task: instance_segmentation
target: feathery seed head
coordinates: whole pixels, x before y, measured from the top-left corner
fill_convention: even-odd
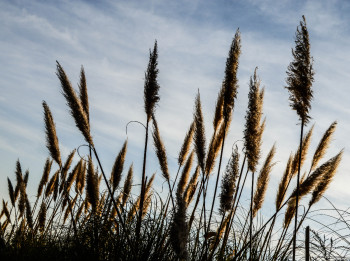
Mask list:
[[[342,152],[337,155],[326,162],[319,167],[301,183],[299,189],[299,196],[300,198],[310,192],[323,178],[327,173],[327,172],[331,171],[333,167],[338,166],[339,163],[341,158]],[[295,188],[291,196],[295,198],[297,193],[296,188]]]
[[[195,129],[195,122],[192,122],[192,123],[185,137],[183,144],[179,153],[178,163],[180,167],[181,166],[182,166],[189,151],[189,150],[193,136]]]
[[[89,157],[88,167],[87,174],[87,181],[86,192],[87,198],[89,202],[92,206],[93,212],[96,213],[99,198],[98,183],[98,175],[96,174],[95,173],[93,164],[91,158]]]
[[[28,225],[30,229],[33,229],[33,221],[31,207],[30,203],[28,199],[28,197],[25,198],[26,210],[26,217]]]
[[[77,127],[82,133],[86,141],[91,145],[93,145],[92,137],[90,135],[90,127],[88,117],[84,110],[83,106],[71,84],[65,72],[57,60],[57,75],[61,83],[63,94],[65,98],[70,109],[70,112],[74,119]]]
[[[151,194],[152,194],[151,190],[152,186],[155,176],[155,174],[153,174],[148,182],[147,182],[145,190],[145,196],[144,194],[145,201],[143,207],[142,213],[142,217],[146,214],[148,206],[149,206],[151,198]],[[128,214],[128,221],[129,221],[134,217],[135,213],[139,210],[140,206],[141,197],[139,195],[136,201]]]
[[[83,66],[81,66],[80,79],[79,89],[80,99],[81,104],[84,111],[89,122],[89,107],[88,96],[86,80],[85,73]]]
[[[144,95],[144,104],[145,110],[147,117],[147,121],[149,121],[154,113],[156,104],[157,104],[160,98],[158,92],[160,87],[157,81],[157,77],[159,71],[157,67],[158,63],[157,58],[158,58],[158,54],[157,41],[155,41],[153,51],[150,51],[150,56],[147,70],[145,74]]]
[[[213,122],[214,132],[217,131],[217,130],[221,123],[223,119],[223,112],[224,98],[225,84],[223,83],[221,88],[218,94],[214,116]]]
[[[291,221],[295,215],[296,205],[296,199],[297,198],[293,197],[289,199],[286,211],[285,213],[284,224],[283,224],[286,229],[289,225]]]
[[[44,118],[46,134],[46,145],[49,151],[51,156],[57,163],[60,166],[62,166],[58,140],[56,133],[56,129],[51,112],[48,105],[47,105],[45,101],[43,101],[42,106],[43,104],[44,112]]]
[[[46,188],[45,195],[47,197],[54,192],[56,181],[57,178],[58,180],[59,170],[57,170],[48,183]]]
[[[19,193],[20,199],[19,197],[18,207],[20,212],[20,216],[22,216],[24,212],[25,208],[27,195],[26,192],[26,187],[23,179],[21,177],[21,181],[20,179],[18,185],[19,189]]]
[[[14,207],[15,205],[15,198],[13,186],[10,179],[8,178],[7,177],[8,183],[9,196],[12,204]]]
[[[179,194],[182,198],[183,193],[188,182],[189,175],[192,165],[194,155],[194,151],[192,151],[187,160],[182,172],[182,174],[178,183],[177,190],[177,194]]]
[[[336,172],[342,158],[343,150],[341,152],[331,159],[331,166],[329,170],[323,174],[322,178],[318,184],[316,186],[312,194],[312,197],[309,203],[310,206],[319,201],[322,196],[327,189],[333,178]]]
[[[83,162],[83,159],[81,159],[75,166],[71,172],[70,173],[64,185],[64,189],[66,193],[70,193],[69,192],[73,183],[76,179],[81,170]],[[61,187],[63,185],[62,183]]]
[[[53,196],[55,202],[56,200],[58,195],[59,187],[59,176],[60,178],[59,174],[57,174],[57,178],[55,179],[53,191]]]
[[[45,164],[43,174],[40,181],[38,189],[38,193],[37,197],[40,197],[44,187],[49,179],[50,172],[52,164],[52,160],[49,159],[51,158],[47,158]]]
[[[252,213],[253,217],[255,217],[259,209],[261,209],[265,196],[269,180],[269,178],[272,168],[275,164],[272,161],[275,154],[275,146],[274,144],[268,155],[258,177],[257,181],[256,190],[254,195],[253,202],[254,204]]]
[[[186,203],[186,207],[189,205],[193,198],[193,196],[196,190],[197,186],[197,180],[199,176],[200,171],[200,167],[197,165],[196,169],[192,176],[190,181],[187,186],[185,190],[184,195],[183,197]]]
[[[154,145],[156,150],[156,154],[162,171],[163,177],[168,181],[170,180],[170,176],[169,174],[167,160],[166,151],[162,140],[160,136],[158,127],[156,119],[155,119],[153,115],[153,130],[152,137],[153,135]]]
[[[25,186],[27,186],[29,177],[29,170],[26,170],[25,175],[23,179],[23,183],[24,181]]]
[[[19,160],[17,160],[16,165],[16,172],[15,170],[17,185],[22,183],[23,181],[24,183],[23,177],[21,165]]]
[[[291,164],[292,166],[293,157],[291,154],[288,160],[286,168],[282,178],[279,184],[279,186],[276,197],[276,210],[278,210],[281,206],[286,194],[287,189],[291,178],[292,178],[291,171]]]
[[[223,116],[227,123],[230,118],[234,105],[234,100],[237,95],[237,90],[238,86],[237,81],[237,73],[239,62],[239,57],[241,50],[240,51],[241,46],[241,42],[239,29],[237,29],[235,36],[232,42],[228,57],[226,62],[225,77],[224,81]]]
[[[249,98],[246,119],[244,134],[245,147],[248,161],[248,167],[250,171],[255,172],[258,161],[260,157],[260,153],[261,141],[263,130],[265,126],[265,120],[260,126],[261,117],[262,115],[263,95],[260,91],[260,81],[256,75],[257,67],[254,72],[254,76],[250,78],[250,83],[249,85],[250,89],[248,97]]]
[[[121,150],[116,158],[112,171],[111,175],[112,185],[113,191],[117,188],[120,182],[124,165],[125,158],[127,149],[127,140],[126,140],[123,145],[123,146]]]
[[[122,205],[125,206],[127,200],[130,194],[133,180],[133,164],[131,164],[131,165],[128,172],[127,176],[124,182],[122,198]]]
[[[86,166],[86,162],[84,161],[82,161],[82,164],[80,168],[79,167],[79,172],[77,173],[76,180],[76,189],[81,195],[83,192],[83,190],[85,186]]]
[[[7,207],[7,203],[5,203],[4,198],[2,202],[3,204],[3,209],[2,211],[5,215],[8,221],[11,223],[10,213],[9,212]]]
[[[196,153],[197,155],[198,163],[202,170],[203,171],[205,170],[205,166],[204,162],[206,154],[205,152],[206,150],[206,145],[204,123],[201,106],[200,95],[198,91],[195,102],[195,111],[194,116],[195,126],[194,141]]]
[[[171,224],[170,233],[170,241],[174,251],[179,259],[182,260],[187,260],[188,253],[187,249],[188,231],[188,224],[186,218],[186,202],[185,202],[183,197],[178,194],[177,195],[177,202],[176,209],[173,215]]]
[[[294,59],[288,67],[287,73],[287,77],[286,81],[287,85],[285,88],[288,89],[289,93],[290,106],[296,111],[299,117],[303,124],[307,124],[310,119],[309,112],[311,108],[311,101],[313,97],[313,92],[311,88],[314,80],[313,59],[310,55],[309,34],[306,25],[306,21],[303,15],[303,19],[300,23],[300,26],[298,26],[295,38],[295,49],[292,50],[292,54]]]
[[[227,165],[225,173],[222,180],[220,199],[220,210],[221,214],[223,214],[231,209],[233,202],[233,197],[236,187],[236,180],[239,174],[239,157],[238,148],[236,147],[234,151],[233,151],[230,159]]]
[[[312,166],[311,169],[314,169],[317,165],[321,158],[323,157],[327,150],[331,141],[331,139],[336,128],[337,122],[333,122],[324,134],[318,145],[316,150],[314,154],[311,166]]]
[[[67,173],[71,165],[73,158],[75,154],[76,150],[74,149],[69,155],[62,169],[61,174],[61,183],[64,183],[66,178]]]
[[[44,231],[46,219],[46,216],[47,210],[45,202],[43,201],[40,208],[38,215],[38,219],[39,227],[40,232],[43,233]]]
[[[210,144],[209,150],[207,156],[205,166],[205,173],[206,175],[210,175],[214,167],[216,159],[219,153],[224,137],[225,134],[229,128],[230,124],[230,120],[225,124],[221,124],[219,130],[213,134]]]
[[[148,197],[148,193],[149,194],[152,187],[153,182],[155,177],[155,174],[153,174],[149,180],[146,185],[145,192],[145,199],[147,194]]]

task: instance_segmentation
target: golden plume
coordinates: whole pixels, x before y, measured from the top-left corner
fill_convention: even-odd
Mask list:
[[[44,118],[46,134],[46,145],[49,151],[51,156],[58,164],[60,166],[62,165],[57,135],[56,134],[56,129],[51,112],[48,105],[47,105],[45,101],[43,101],[42,106],[43,104],[44,112]]]

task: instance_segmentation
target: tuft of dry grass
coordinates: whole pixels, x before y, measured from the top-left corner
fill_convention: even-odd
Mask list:
[[[239,64],[239,56],[241,52],[241,41],[240,32],[238,28],[233,39],[231,46],[228,57],[226,63],[224,83],[223,81],[224,88],[223,95],[223,116],[225,121],[228,122],[231,117],[232,112],[234,107],[234,102],[237,95],[238,83],[237,76],[237,72]]]
[[[38,224],[40,232],[43,233],[44,231],[46,219],[47,211],[46,203],[44,202],[42,202],[38,215]]]
[[[262,117],[263,95],[260,89],[260,81],[257,76],[257,67],[254,72],[254,76],[250,78],[250,83],[249,85],[250,89],[248,97],[248,108],[246,116],[246,121],[244,133],[244,142],[247,157],[249,170],[254,173],[260,157],[261,138],[264,124],[264,122],[262,126],[260,122]]]
[[[115,160],[111,174],[111,176],[112,190],[115,191],[119,184],[121,179],[121,177],[123,170],[125,159],[127,148],[127,141],[125,141],[122,148],[119,153]]]
[[[184,196],[183,196],[186,203],[187,208],[188,206],[191,202],[196,191],[197,186],[197,182],[200,172],[200,168],[201,167],[197,166],[186,188],[184,192]]]
[[[305,161],[310,144],[314,126],[312,126],[310,130],[308,132],[303,138],[302,140],[302,144],[301,149],[299,145],[298,149],[293,158],[293,160],[291,168],[292,176],[295,176],[298,172],[298,165],[300,165],[300,169],[302,167]],[[299,161],[299,156],[300,158],[300,164]],[[301,156],[300,153],[300,149],[301,151]]]
[[[183,144],[179,153],[178,161],[178,165],[181,166],[182,166],[186,158],[190,148],[191,142],[193,138],[195,127],[195,122],[192,122],[192,123],[184,139]]]
[[[312,160],[311,169],[312,170],[317,167],[318,162],[321,160],[329,146],[330,143],[334,132],[336,128],[337,123],[335,120],[326,131],[320,141],[315,152]]]
[[[76,150],[74,149],[69,155],[67,158],[67,159],[63,167],[62,166],[61,175],[61,184],[62,184],[60,188],[60,192],[62,191],[64,182],[65,182],[67,173],[72,163],[73,158],[75,154]]]
[[[145,110],[147,117],[147,121],[149,121],[154,113],[155,109],[156,106],[160,98],[158,92],[160,87],[158,83],[157,78],[159,71],[157,67],[158,63],[157,58],[158,60],[158,50],[157,41],[155,41],[153,51],[150,51],[150,56],[147,70],[145,74],[144,93],[144,104]]]
[[[275,206],[277,211],[281,206],[286,195],[287,189],[289,185],[290,181],[292,177],[291,167],[292,163],[293,157],[291,154],[290,156],[287,163],[286,168],[284,172],[277,191]]]
[[[253,218],[255,217],[257,213],[261,208],[264,201],[267,188],[269,180],[269,177],[273,166],[275,165],[272,161],[275,154],[276,149],[274,144],[267,156],[259,175],[257,181],[256,189],[253,200],[253,207],[252,214]]]
[[[7,177],[8,183],[8,187],[10,200],[13,206],[15,206],[15,198],[13,186],[10,179],[8,178]]]
[[[220,199],[220,212],[223,214],[231,209],[233,204],[233,196],[235,192],[236,188],[236,180],[239,174],[239,156],[238,149],[237,146],[235,150],[232,154],[228,164],[227,165],[225,173],[222,180]]]
[[[91,145],[93,145],[93,141],[90,132],[90,126],[88,117],[85,111],[81,102],[71,84],[64,70],[57,60],[57,75],[61,83],[63,94],[66,99],[67,103],[70,108],[70,112],[74,119],[77,127],[81,132],[87,142]]]
[[[177,192],[178,194],[182,196],[185,190],[185,188],[188,182],[189,177],[189,173],[190,173],[193,161],[194,155],[194,151],[192,151],[189,156],[185,164],[183,169],[182,174],[178,183]]]
[[[44,118],[46,134],[47,139],[46,140],[46,145],[51,155],[51,156],[57,163],[60,167],[62,165],[57,135],[56,134],[56,129],[51,112],[48,105],[47,105],[45,101],[43,101],[42,106],[43,104],[44,112]]]
[[[37,197],[41,197],[40,196],[42,192],[44,187],[48,181],[51,168],[52,164],[52,160],[51,162],[49,158],[47,158],[44,168],[43,174],[39,184],[38,189]]]
[[[316,186],[312,194],[312,197],[308,205],[312,205],[319,201],[329,186],[334,177],[335,174],[342,158],[343,153],[343,149],[342,151],[330,160],[331,161],[331,165],[330,169],[323,174],[322,178],[318,184]]]
[[[203,172],[205,171],[205,158],[206,152],[205,154],[206,149],[206,145],[205,132],[203,116],[202,111],[200,98],[200,94],[198,93],[196,97],[195,104],[194,120],[195,124],[194,141],[195,149],[197,156],[197,161]]]
[[[290,95],[289,98],[292,109],[296,111],[300,119],[304,124],[308,123],[310,119],[309,112],[311,108],[311,101],[313,97],[313,92],[311,88],[314,80],[313,59],[311,56],[310,51],[309,34],[306,25],[306,20],[304,16],[302,21],[301,21],[296,33],[295,38],[295,49],[292,50],[292,53],[294,60],[288,67],[287,76],[287,85],[285,88],[289,91]]]
[[[166,152],[164,144],[160,136],[158,125],[156,120],[153,116],[153,137],[154,145],[156,150],[156,154],[158,158],[159,164],[161,168],[163,177],[169,182],[170,178],[168,167]]]
[[[83,66],[81,67],[80,76],[79,91],[81,104],[84,111],[87,117],[87,118],[89,122],[89,105],[88,96],[87,85],[86,81],[85,72]]]
[[[91,158],[89,157],[87,173],[87,180],[86,193],[88,201],[91,205],[93,210],[93,213],[96,213],[99,200],[98,181],[98,176],[95,172],[93,163]]]
[[[131,165],[128,172],[127,176],[124,183],[122,195],[122,206],[125,206],[126,202],[130,195],[132,183],[133,181],[133,165]]]

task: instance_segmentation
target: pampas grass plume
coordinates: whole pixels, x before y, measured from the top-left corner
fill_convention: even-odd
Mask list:
[[[123,170],[125,159],[127,148],[127,141],[125,141],[122,148],[119,153],[115,160],[111,174],[111,179],[112,187],[113,191],[118,187],[120,182]]]
[[[236,188],[235,186],[236,180],[239,174],[239,156],[238,149],[236,146],[236,148],[233,152],[231,157],[227,165],[225,173],[222,180],[220,199],[220,210],[221,214],[223,214],[231,209],[233,202],[233,196]]]
[[[186,158],[189,151],[189,150],[193,136],[195,128],[195,122],[192,122],[192,123],[184,139],[181,149],[179,153],[178,162],[179,166],[182,166]]]
[[[324,134],[317,147],[312,160],[311,169],[314,169],[322,158],[326,152],[326,151],[328,148],[331,141],[332,137],[337,125],[337,123],[335,120],[326,131]]]
[[[156,119],[153,116],[153,134],[152,132],[154,144],[156,150],[156,154],[162,171],[163,176],[168,182],[170,179],[170,177],[168,167],[166,152],[165,147],[159,133],[159,130]]]
[[[71,114],[75,121],[77,127],[82,133],[86,141],[91,145],[93,145],[92,138],[90,134],[90,127],[88,118],[81,103],[66,74],[61,65],[57,61],[57,75],[61,83],[63,94],[65,98],[70,109]]]
[[[43,101],[42,106],[43,104],[44,112],[44,118],[46,134],[46,145],[49,151],[51,156],[57,163],[60,167],[62,165],[57,135],[56,134],[56,129],[51,112],[48,105],[47,105],[45,101]]]
[[[261,170],[257,180],[256,190],[254,195],[253,202],[254,204],[252,214],[254,219],[259,209],[261,209],[265,196],[269,180],[270,173],[274,164],[272,162],[276,149],[274,144],[266,158],[265,162]]]
[[[205,158],[206,152],[205,154],[206,149],[206,145],[205,132],[203,116],[201,107],[200,94],[198,93],[196,97],[195,104],[195,110],[194,117],[195,125],[194,142],[197,158],[198,163],[202,170],[203,171],[205,171]]]

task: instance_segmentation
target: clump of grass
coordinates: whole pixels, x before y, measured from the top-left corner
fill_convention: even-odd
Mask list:
[[[256,69],[249,84],[248,106],[244,134],[244,145],[235,147],[223,174],[221,169],[225,163],[224,151],[225,141],[233,115],[234,106],[237,98],[239,58],[241,50],[241,37],[238,29],[233,39],[226,62],[225,77],[218,91],[213,122],[213,134],[208,145],[199,90],[195,100],[193,120],[186,134],[178,156],[178,168],[176,173],[168,164],[166,150],[155,116],[155,110],[159,100],[158,67],[158,48],[156,42],[150,54],[148,66],[145,74],[144,103],[146,118],[142,173],[135,173],[132,163],[127,171],[124,165],[127,154],[127,140],[122,145],[112,167],[111,175],[107,177],[91,135],[88,93],[86,76],[83,67],[80,72],[79,93],[74,90],[62,66],[57,61],[57,74],[72,117],[89,146],[88,158],[78,158],[74,148],[65,160],[61,156],[53,116],[47,104],[43,101],[46,140],[49,156],[45,161],[34,204],[30,201],[26,189],[29,177],[29,170],[23,173],[21,163],[17,161],[15,170],[16,182],[8,178],[9,202],[3,199],[0,215],[0,258],[47,260],[76,260],[81,259],[110,260],[285,260],[291,253],[290,247],[309,211],[321,198],[333,179],[341,160],[343,151],[319,166],[328,148],[336,126],[336,121],[326,131],[313,155],[311,166],[305,173],[304,178],[298,179],[306,159],[313,128],[303,136],[303,127],[310,121],[309,112],[312,95],[311,84],[313,80],[312,60],[309,56],[309,46],[305,18],[296,33],[296,49],[292,52],[295,60],[289,67],[287,82],[292,108],[297,111],[301,122],[301,138],[299,148],[289,157],[276,192],[275,212],[264,221],[255,222],[262,208],[276,156],[276,145],[272,146],[261,166],[257,162],[265,154],[261,147],[265,121],[262,117],[264,90],[260,86]],[[151,187],[159,175],[154,174],[149,178],[146,174],[147,149],[149,132],[151,132],[162,175],[168,185],[166,200]],[[311,198],[307,206],[307,210],[298,221],[296,214],[298,206],[308,194]],[[213,170],[217,170],[214,193],[212,197],[208,196],[208,187]],[[284,211],[284,226],[275,232],[274,227],[280,211]],[[247,186],[251,194],[250,207],[241,196]],[[221,189],[219,208],[217,213],[215,201],[218,188]],[[135,175],[141,176],[141,185],[132,183]],[[252,182],[250,187],[246,185],[246,178],[251,171]],[[294,216],[296,225],[293,233],[289,227]],[[271,244],[272,233],[277,234],[277,244]],[[297,173],[296,187],[291,189],[290,185]],[[211,203],[210,215],[206,206]],[[259,173],[257,180],[253,173]],[[299,73],[305,69],[306,75]]]

